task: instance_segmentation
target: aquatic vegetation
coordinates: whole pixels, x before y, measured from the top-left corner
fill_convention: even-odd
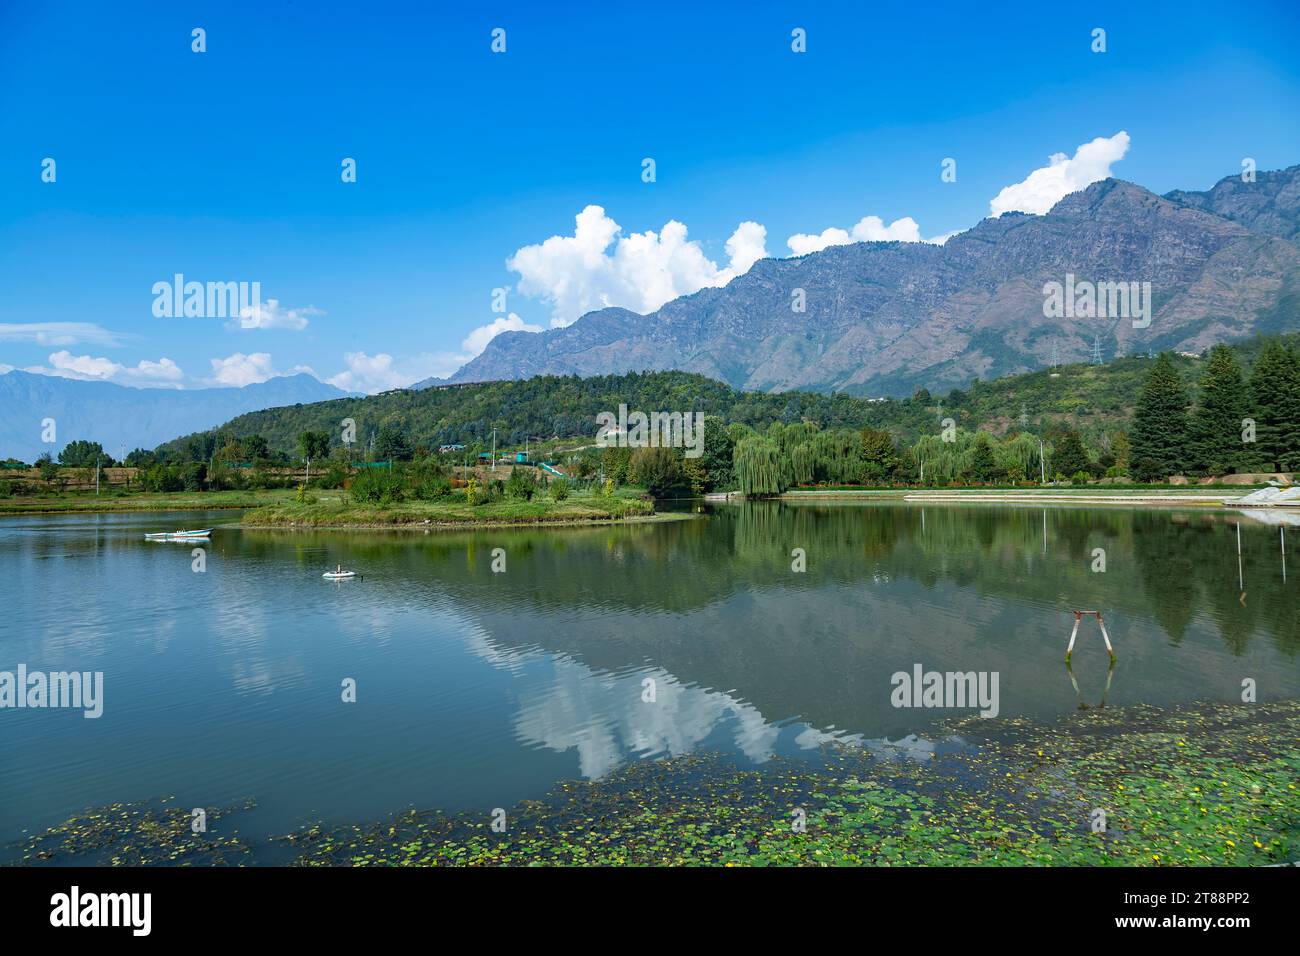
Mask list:
[[[380,823],[305,827],[274,841],[297,865],[408,866],[574,865],[1126,865],[1262,865],[1300,858],[1300,701],[1250,706],[1204,705],[1171,711],[1144,706],[1080,712],[1049,726],[1021,719],[957,721],[948,730],[946,746],[932,752],[901,747],[828,744],[814,760],[774,759],[759,769],[744,768],[713,752],[638,762],[598,782],[565,782],[540,801],[526,801],[506,811],[504,832],[496,832],[490,812],[450,814],[410,809]],[[61,840],[60,853],[97,852],[113,863],[252,862],[269,849],[211,837],[200,848],[188,835],[188,816],[117,808],[82,816],[31,841],[25,862],[53,859],[30,850]]]
[[[194,833],[192,811],[187,807],[168,805],[170,797],[157,801],[110,805],[89,810],[29,839],[22,845],[20,862],[27,865],[45,863],[57,864],[130,866],[145,865],[224,865],[250,862],[251,846],[232,832],[226,835],[220,821],[232,814],[252,809],[256,804],[251,800],[236,805],[205,810],[204,832]]]

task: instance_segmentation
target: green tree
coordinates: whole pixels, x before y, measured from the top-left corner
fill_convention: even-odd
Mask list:
[[[267,440],[259,434],[252,434],[244,438],[241,443],[244,452],[250,461],[255,461],[261,459],[266,459],[270,457],[270,449]]]
[[[731,488],[735,481],[733,466],[734,449],[735,443],[727,428],[725,421],[718,416],[707,416],[704,421],[703,453],[698,460],[705,473],[706,490]]]
[[[375,443],[375,459],[379,461],[403,461],[410,460],[413,455],[410,443],[403,428],[392,422],[381,425]]]
[[[299,438],[299,449],[307,464],[307,472],[309,478],[311,462],[315,459],[328,457],[330,444],[328,432],[307,430],[300,433]]]
[[[47,485],[51,484],[58,478],[60,471],[58,464],[54,462],[48,452],[43,454],[37,459],[36,466],[41,478]]]
[[[644,486],[651,495],[660,498],[681,485],[682,477],[680,462],[674,449],[662,447],[642,447],[634,450],[630,459],[629,469],[636,482]]]
[[[1186,407],[1187,402],[1183,384],[1169,355],[1163,352],[1152,365],[1145,381],[1135,410],[1132,439],[1132,474],[1141,481],[1162,480],[1185,469],[1188,450]],[[1061,470],[1054,462],[1054,469]]]
[[[1237,469],[1244,463],[1247,446],[1242,443],[1243,420],[1246,416],[1247,398],[1240,367],[1231,348],[1222,344],[1212,347],[1207,366],[1199,384],[1199,399],[1189,421],[1189,465],[1192,471],[1206,475],[1222,475]]]
[[[1289,471],[1300,469],[1300,361],[1295,352],[1276,339],[1266,344],[1255,363],[1250,376],[1248,406],[1250,415],[1256,422],[1255,458],[1267,468]]]
[[[625,484],[629,479],[629,465],[632,451],[628,448],[611,446],[603,449],[601,455],[601,466],[607,479],[611,479],[617,484]]]
[[[894,476],[899,466],[898,452],[892,435],[886,430],[867,427],[861,431],[862,455],[864,463],[864,478],[869,481],[877,481],[888,480]]]
[[[75,440],[66,445],[59,454],[58,460],[61,465],[80,468],[94,468],[97,462],[104,467],[110,465],[112,461],[111,457],[105,454],[100,443],[86,440]]]
[[[505,485],[505,492],[508,497],[520,500],[531,500],[537,490],[537,483],[531,467],[514,466]]]
[[[1051,466],[1055,471],[1072,477],[1080,473],[1091,474],[1095,469],[1078,431],[1071,428],[1066,430],[1055,440]]]
[[[980,481],[992,481],[997,475],[998,469],[995,456],[992,438],[987,431],[979,431],[975,436],[972,444],[968,463],[965,471],[970,478]]]
[[[760,497],[778,494],[786,490],[787,470],[783,465],[776,444],[764,437],[750,436],[736,442],[733,465],[740,492],[747,496]]]
[[[1131,445],[1127,433],[1121,430],[1116,432],[1111,438],[1111,453],[1114,458],[1114,465],[1120,474],[1127,474],[1129,470],[1131,461]]]

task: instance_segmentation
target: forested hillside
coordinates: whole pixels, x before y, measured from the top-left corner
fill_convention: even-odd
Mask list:
[[[988,382],[976,382],[942,396],[920,390],[910,399],[871,401],[842,394],[741,392],[710,378],[683,372],[632,373],[589,378],[546,376],[525,380],[388,392],[379,395],[281,407],[242,415],[211,431],[180,437],[157,448],[158,457],[167,460],[206,460],[230,442],[260,435],[273,455],[298,456],[303,431],[327,432],[333,445],[340,444],[344,419],[354,420],[358,455],[386,425],[401,432],[412,449],[436,450],[441,444],[490,445],[495,426],[499,448],[522,444],[528,439],[595,437],[597,413],[617,410],[619,404],[644,411],[696,411],[761,430],[772,423],[811,422],[822,428],[886,428],[900,445],[910,445],[923,436],[936,433],[946,416],[965,429],[983,428],[1001,436],[1009,431],[1048,432],[1056,425],[1070,425],[1092,443],[1129,423],[1152,359],[1133,356],[1102,365],[1072,364]],[[1203,359],[1172,355],[1173,366],[1189,390],[1199,381]],[[1260,337],[1233,347],[1239,361],[1248,371],[1265,340]],[[1293,333],[1282,338],[1294,346],[1300,337]]]

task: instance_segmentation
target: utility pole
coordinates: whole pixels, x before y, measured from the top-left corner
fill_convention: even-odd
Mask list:
[[[101,460],[99,456],[96,457],[96,477],[95,481],[96,485],[96,496],[98,496],[100,492],[100,472]]]
[[[1093,363],[1097,365],[1103,365],[1099,340],[1099,336],[1094,336],[1093,355]]]
[[[496,468],[496,434],[497,430],[494,426],[493,431],[492,458],[490,470],[494,472]]]
[[[1039,442],[1040,446],[1040,467],[1041,483],[1045,485],[1046,484],[1045,471],[1045,450],[1043,441],[1040,436]]]

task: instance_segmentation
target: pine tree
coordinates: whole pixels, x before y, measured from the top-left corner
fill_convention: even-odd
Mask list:
[[[1162,352],[1153,364],[1145,382],[1135,411],[1132,439],[1132,474],[1140,481],[1160,480],[1184,470],[1187,453],[1187,438],[1186,397],[1182,382],[1168,354]]]
[[[862,454],[865,461],[864,476],[868,481],[887,479],[893,476],[899,465],[897,450],[892,436],[888,431],[867,427],[861,432]]]
[[[997,475],[998,469],[993,448],[992,440],[987,432],[979,431],[973,441],[966,469],[966,473],[972,478],[979,481],[992,481]]]
[[[1265,346],[1255,363],[1249,382],[1249,415],[1256,420],[1256,437],[1255,450],[1263,467],[1288,471],[1300,468],[1300,357],[1274,339]]]
[[[1211,351],[1207,368],[1201,379],[1199,400],[1189,423],[1189,465],[1194,472],[1207,475],[1223,475],[1242,468],[1247,462],[1247,446],[1242,443],[1243,420],[1246,416],[1247,398],[1240,367],[1231,348],[1225,345],[1216,345]]]
[[[1054,450],[1051,459],[1051,466],[1054,472],[1071,478],[1079,473],[1092,474],[1094,467],[1078,431],[1074,429],[1067,429],[1054,443]]]

